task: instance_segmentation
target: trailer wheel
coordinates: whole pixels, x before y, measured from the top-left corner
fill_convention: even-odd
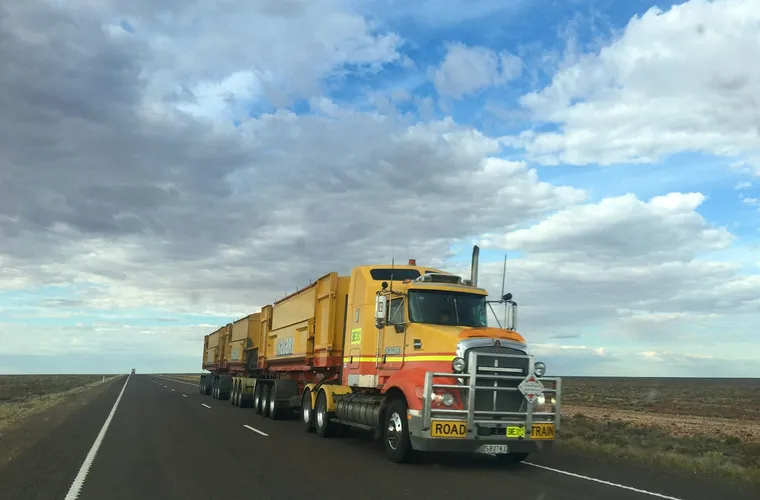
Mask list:
[[[330,420],[330,415],[327,409],[327,397],[325,391],[320,391],[317,398],[315,416],[316,432],[318,436],[323,438],[330,437],[336,434],[338,424]]]
[[[238,407],[243,408],[249,408],[252,404],[252,398],[249,399],[246,395],[245,392],[247,388],[247,384],[241,382],[239,392]]]
[[[409,436],[409,432],[407,416],[407,405],[405,401],[401,399],[392,399],[384,417],[383,441],[387,458],[393,462],[400,463],[407,461],[414,455]]]
[[[271,396],[271,386],[268,384],[262,388],[262,415],[268,418],[269,414],[269,400]]]
[[[268,416],[273,420],[281,420],[283,412],[282,404],[277,402],[277,381],[271,387],[269,393],[269,401],[268,399],[269,407]]]
[[[306,389],[302,397],[301,412],[300,411],[302,425],[305,431],[309,433],[314,431],[314,411],[311,406],[311,393],[310,389]]]
[[[262,404],[262,392],[263,384],[257,382],[254,389],[254,412],[257,414],[262,414],[263,409]]]

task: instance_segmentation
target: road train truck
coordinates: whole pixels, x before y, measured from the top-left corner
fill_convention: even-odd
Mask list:
[[[478,248],[473,248],[471,275],[468,279],[409,260],[408,265],[365,265],[354,267],[349,277],[329,272],[308,286],[205,336],[200,392],[239,407],[252,407],[254,412],[274,420],[297,414],[304,432],[315,432],[321,439],[342,434],[350,428],[373,432],[391,461],[402,462],[419,452],[456,452],[488,454],[507,462],[522,462],[529,454],[551,450],[560,422],[561,378],[545,376],[546,366],[528,353],[525,338],[516,331],[517,305],[509,293],[488,301],[488,292],[478,286]],[[499,327],[488,326],[489,310]]]

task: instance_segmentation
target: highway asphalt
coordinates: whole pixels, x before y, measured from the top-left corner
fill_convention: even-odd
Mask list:
[[[272,421],[228,403],[200,395],[196,385],[148,375],[136,375],[118,380],[75,414],[0,469],[0,498],[29,500],[42,499],[92,500],[153,499],[209,500],[354,498],[359,499],[440,498],[444,495],[459,499],[486,498],[609,500],[675,499],[679,500],[760,499],[759,489],[729,484],[684,473],[668,472],[602,457],[556,451],[546,455],[531,457],[528,463],[512,466],[497,465],[485,457],[427,457],[413,464],[397,465],[385,460],[381,446],[363,432],[326,440],[302,431],[297,420]]]

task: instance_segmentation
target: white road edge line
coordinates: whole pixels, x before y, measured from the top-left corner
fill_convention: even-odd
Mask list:
[[[78,498],[93,461],[97,453],[117,408],[131,376],[132,375],[128,375],[124,385],[115,402],[107,418],[82,464],[64,500],[75,500]]]
[[[211,409],[212,408],[204,403],[200,404],[204,407],[209,408],[207,409]]]
[[[244,425],[242,426],[263,436],[269,437],[267,436],[270,436],[266,433],[248,425]]]
[[[682,500],[680,498],[666,495],[619,484],[606,481],[578,474],[528,462],[523,462],[524,464],[554,472],[574,477],[623,489],[668,500]]]

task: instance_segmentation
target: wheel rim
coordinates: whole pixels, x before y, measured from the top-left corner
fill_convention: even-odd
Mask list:
[[[309,400],[310,399],[308,394],[304,397],[302,405],[302,418],[304,423],[306,424],[310,423],[310,416],[311,410]]]
[[[324,405],[321,399],[318,404],[317,413],[317,423],[319,427],[323,427],[325,423],[325,418]]]
[[[388,421],[388,427],[387,442],[391,449],[395,450],[399,447],[400,436],[403,430],[401,418],[397,412],[393,412],[390,417]]]

